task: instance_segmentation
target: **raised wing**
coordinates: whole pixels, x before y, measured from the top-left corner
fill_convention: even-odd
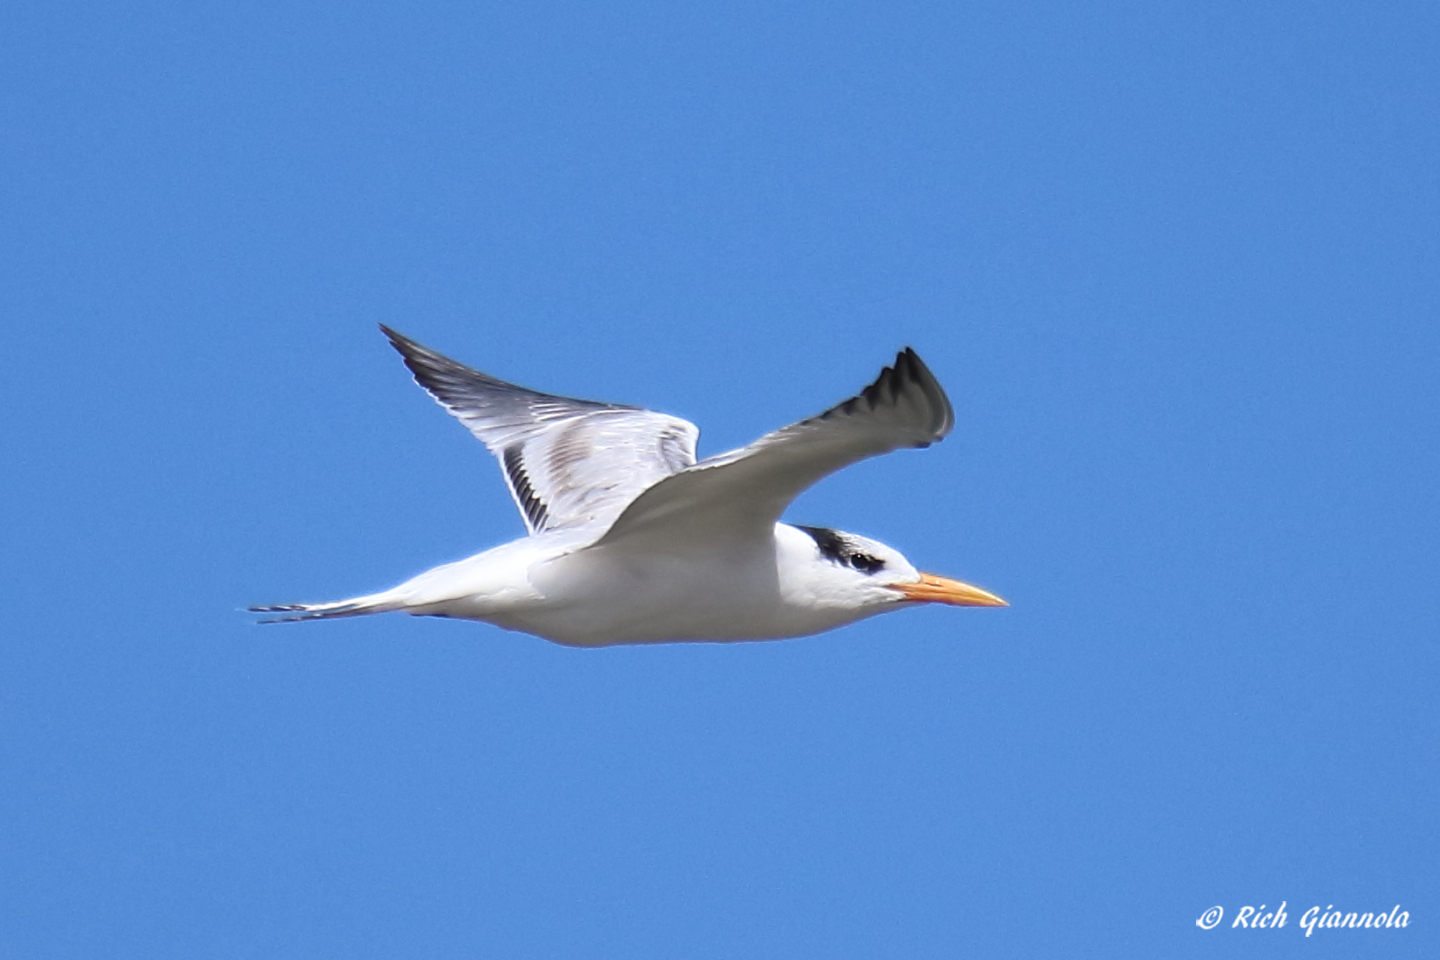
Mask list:
[[[382,325],[383,330],[419,383],[500,460],[506,482],[531,533],[590,524],[608,525],[638,494],[661,479],[694,464],[698,429],[688,421],[634,407],[567,398],[532,391],[483,374],[433,351]]]
[[[647,488],[623,511],[597,545],[654,550],[717,549],[728,543],[768,543],[773,525],[796,496],[822,478],[850,464],[904,447],[924,447],[943,438],[953,426],[953,408],[939,383],[912,349],[907,348],[860,394],[819,415],[771,433],[741,449],[707,459],[679,471]]]

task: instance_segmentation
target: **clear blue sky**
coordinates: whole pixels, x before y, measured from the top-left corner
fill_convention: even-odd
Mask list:
[[[26,958],[536,958],[1401,957],[1440,953],[1440,607],[1440,14],[1432,3],[411,3],[18,2],[0,13],[0,458],[0,565],[7,594],[0,652],[0,954]],[[651,406],[696,421],[712,454],[847,397],[909,343],[949,388],[960,424],[945,444],[860,465],[810,491],[789,516],[881,538],[928,568],[999,591],[1010,610],[916,609],[798,642],[579,651],[481,625],[394,617],[259,629],[237,610],[252,603],[351,596],[520,535],[521,524],[485,451],[411,384],[377,321],[504,378],[551,391]],[[1414,917],[1407,930],[1299,932],[1304,908],[1387,909],[1398,902]],[[1285,930],[1230,930],[1236,909],[1287,901]],[[1228,918],[1207,933],[1194,920],[1217,903]]]

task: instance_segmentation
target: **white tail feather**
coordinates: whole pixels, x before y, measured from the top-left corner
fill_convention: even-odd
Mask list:
[[[249,612],[287,614],[283,616],[265,618],[257,622],[265,624],[307,621],[357,616],[388,612],[403,609],[406,604],[394,596],[392,591],[378,594],[327,603],[254,606],[248,608]]]

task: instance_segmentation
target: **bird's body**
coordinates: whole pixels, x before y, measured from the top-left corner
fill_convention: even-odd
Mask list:
[[[918,573],[897,551],[856,535],[777,522],[792,499],[815,481],[849,463],[903,446],[924,446],[946,435],[954,418],[942,389],[911,350],[862,394],[818,416],[767,435],[743,449],[697,462],[694,452],[698,429],[684,420],[639,409],[539,394],[481,374],[385,329],[419,382],[496,454],[531,536],[428,571],[385,592],[334,603],[253,608],[290,615],[275,621],[321,619],[391,611],[483,621],[571,645],[776,639],[811,634],[919,602],[998,607],[1004,601],[973,586]]]

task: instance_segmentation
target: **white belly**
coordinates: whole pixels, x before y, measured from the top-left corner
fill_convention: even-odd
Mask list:
[[[566,645],[597,646],[675,641],[730,641],[775,639],[805,635],[839,626],[856,618],[858,611],[829,609],[786,603],[777,575],[774,555],[735,557],[726,562],[711,556],[689,561],[675,557],[620,558],[599,547],[573,554],[531,569],[530,581],[544,599],[488,615],[484,619],[506,628],[529,632]]]

